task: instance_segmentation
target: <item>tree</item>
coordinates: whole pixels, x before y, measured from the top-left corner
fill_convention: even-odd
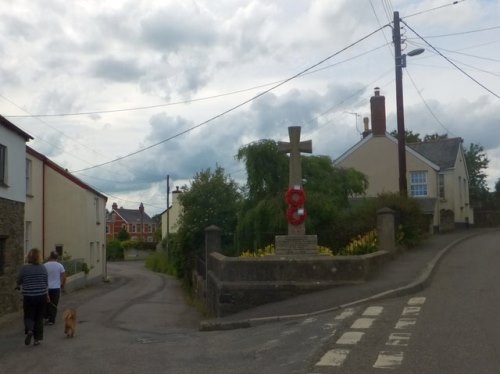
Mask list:
[[[410,130],[405,130],[405,142],[408,143],[419,143],[422,141],[419,133],[414,133]],[[396,129],[390,132],[391,137],[392,136],[396,138],[398,138],[398,133]]]
[[[480,144],[471,143],[468,149],[465,153],[465,157],[469,178],[469,193],[471,202],[478,203],[484,199],[488,194],[488,189],[486,183],[486,174],[483,172],[488,168],[489,160],[484,152],[484,148]]]
[[[499,178],[496,183],[495,186],[495,193],[497,197],[500,197],[500,178]]]
[[[428,134],[424,136],[423,142],[437,141],[439,140],[448,139],[448,135],[445,133],[446,134],[441,134],[435,133],[428,135]]]
[[[172,251],[172,259],[176,268],[178,276],[188,276],[193,265],[191,261],[194,254],[201,252],[204,242],[205,228],[211,225],[217,225],[225,235],[222,239],[223,252],[229,248],[234,248],[231,234],[235,232],[237,221],[237,214],[240,206],[241,196],[237,183],[226,175],[223,168],[217,166],[213,172],[209,169],[198,172],[194,177],[190,187],[182,186],[183,193],[179,195],[179,202],[184,209],[179,218],[179,226],[174,247]]]
[[[130,239],[130,235],[125,228],[126,227],[122,227],[118,233],[117,235],[117,239],[120,241],[125,241]]]
[[[285,234],[287,229],[285,194],[288,187],[289,167],[288,157],[283,153],[279,152],[277,143],[271,140],[262,140],[246,146],[240,149],[237,156],[239,160],[244,160],[247,170],[247,191],[246,198],[239,216],[238,231],[238,245],[240,250],[255,250],[273,242],[276,234]],[[339,210],[347,206],[349,195],[365,193],[368,181],[364,175],[352,169],[344,169],[334,168],[331,158],[324,156],[308,156],[302,158],[302,166],[304,182],[304,188],[308,197],[305,205],[308,212],[308,217],[306,230],[314,233],[326,232],[330,224]]]

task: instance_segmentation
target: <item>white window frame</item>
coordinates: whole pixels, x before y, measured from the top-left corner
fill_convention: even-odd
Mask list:
[[[0,185],[7,186],[7,146],[0,144]]]
[[[410,197],[428,197],[427,171],[410,171]]]

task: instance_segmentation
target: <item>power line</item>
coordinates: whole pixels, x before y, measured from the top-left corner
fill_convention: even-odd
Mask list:
[[[99,167],[124,159],[145,151],[178,137],[209,123],[253,101],[271,91],[300,76],[301,76],[318,66],[368,38],[384,28],[388,26],[388,23],[345,47],[338,51],[332,54],[306,69],[281,82],[243,102],[234,106],[227,110],[213,117],[179,133],[149,146],[128,154],[106,162],[89,167],[74,171],[73,173],[79,172]]]
[[[466,0],[457,0],[459,1],[454,1],[451,3],[443,5],[433,8],[417,12],[401,18],[401,20],[405,18],[409,18],[418,15],[433,11],[439,9],[446,7],[455,5],[464,1]]]
[[[285,82],[284,80],[280,80],[260,85],[242,89],[210,96],[168,103],[145,106],[115,109],[96,111],[77,112],[69,113],[43,114],[31,114],[25,111],[29,115],[4,115],[4,117],[11,118],[26,118],[31,117],[35,118],[42,117],[65,117],[69,116],[92,115],[104,114],[122,112],[144,110],[186,104],[218,98],[255,90],[266,87]],[[367,51],[346,59],[333,64],[327,65],[321,68],[309,71],[300,76],[304,76],[322,71],[368,54],[384,47],[390,43],[386,39],[386,44],[379,46]],[[14,104],[15,106],[24,111],[22,108]]]
[[[499,99],[500,99],[500,96],[478,81],[473,77],[467,73],[447,57],[440,52],[426,40],[421,36],[414,30],[405,22],[402,20],[400,21],[403,23],[424,42],[435,51],[442,57],[445,59],[456,68],[470,79],[487,91]]]
[[[498,29],[500,28],[500,26],[496,25],[498,26],[494,26],[486,28],[471,30],[461,32],[445,34],[437,35],[423,36],[428,39],[432,38],[436,38],[453,36],[462,35],[480,32],[488,31]]]
[[[409,77],[412,84],[415,89],[415,90],[424,104],[429,112],[436,121],[438,123],[445,129],[447,133],[454,134],[449,130],[447,129],[445,125],[441,122],[430,107],[427,102],[422,95],[420,91],[417,87],[409,71],[408,72],[408,67],[406,67],[408,77]]]

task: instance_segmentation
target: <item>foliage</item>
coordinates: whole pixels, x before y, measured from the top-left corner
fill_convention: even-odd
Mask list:
[[[377,251],[377,235],[376,230],[372,230],[362,235],[359,235],[355,238],[345,247],[339,251],[338,255],[361,255],[371,253]]]
[[[121,244],[121,241],[117,239],[116,239],[108,241],[106,247],[106,256],[107,260],[111,261],[116,260],[123,260],[124,256],[123,248]]]
[[[469,176],[469,193],[471,202],[475,205],[484,199],[488,194],[488,190],[486,182],[486,175],[484,171],[488,168],[489,160],[486,156],[483,146],[473,143],[471,143],[465,154],[465,158]]]
[[[89,268],[88,264],[84,262],[82,263],[81,264],[81,271],[84,272],[85,275],[88,275],[90,271],[91,268]]]
[[[130,235],[127,231],[125,227],[122,227],[118,233],[117,235],[117,239],[120,241],[130,240]]]
[[[145,265],[148,269],[152,271],[157,272],[168,274],[174,276],[178,276],[174,265],[171,260],[170,262],[167,252],[156,252],[152,253],[146,258]]]
[[[237,157],[245,162],[248,178],[246,188],[246,198],[240,213],[237,232],[237,242],[238,248],[249,248],[254,251],[273,241],[275,235],[285,234],[287,229],[285,195],[288,185],[288,157],[278,149],[278,144],[271,140],[262,140],[241,148]],[[302,157],[302,167],[307,200],[305,204],[310,219],[306,222],[306,230],[316,232],[320,236],[327,232],[330,224],[340,210],[348,205],[348,197],[357,194],[363,194],[368,185],[366,177],[353,169],[342,169],[333,167],[332,160],[326,156]]]
[[[495,195],[498,197],[500,197],[500,177],[495,184]]]
[[[274,244],[270,244],[261,249],[257,249],[256,251],[247,250],[243,251],[240,255],[240,257],[249,258],[261,257],[266,256],[274,255],[276,254],[276,250]],[[331,249],[327,247],[322,246],[318,246],[318,251],[320,254],[333,256],[333,253]]]
[[[235,231],[237,222],[237,215],[241,201],[241,194],[235,181],[226,176],[223,168],[217,166],[213,172],[209,169],[203,170],[195,175],[190,187],[182,186],[183,193],[179,195],[179,203],[184,207],[179,218],[179,226],[175,242],[172,243],[171,253],[173,262],[179,277],[185,277],[189,279],[190,270],[193,266],[192,260],[195,254],[200,252],[203,247],[205,238],[205,229],[211,225],[217,225],[227,235],[223,236],[221,245],[224,252],[234,248],[232,235]]]
[[[413,133],[413,131],[409,130],[405,130],[405,142],[408,143],[416,143],[436,141],[444,139],[448,139],[448,135],[446,133],[444,134],[440,134],[436,133],[432,134],[426,134],[422,139],[419,133]],[[398,138],[398,134],[397,130],[394,130],[390,132],[391,136]]]

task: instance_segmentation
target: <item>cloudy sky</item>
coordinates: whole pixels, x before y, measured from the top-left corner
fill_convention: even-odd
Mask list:
[[[114,201],[126,208],[137,208],[142,201],[151,216],[166,209],[166,175],[170,177],[171,189],[188,183],[196,172],[221,165],[234,180],[245,182],[244,166],[233,158],[240,147],[258,139],[288,140],[287,126],[302,126],[302,139],[312,139],[314,154],[338,157],[361,138],[362,117],[369,116],[369,99],[377,85],[386,97],[388,132],[396,128],[394,62],[390,23],[396,10],[407,24],[402,31],[404,53],[423,46],[426,53],[408,58],[404,76],[405,121],[407,129],[421,134],[446,133],[451,137],[463,137],[466,148],[471,143],[483,145],[489,158],[488,183],[491,189],[500,176],[500,0],[462,0],[453,5],[451,0],[228,0],[126,1],[0,0],[0,113],[35,138],[28,144],[108,196],[108,209]]]

